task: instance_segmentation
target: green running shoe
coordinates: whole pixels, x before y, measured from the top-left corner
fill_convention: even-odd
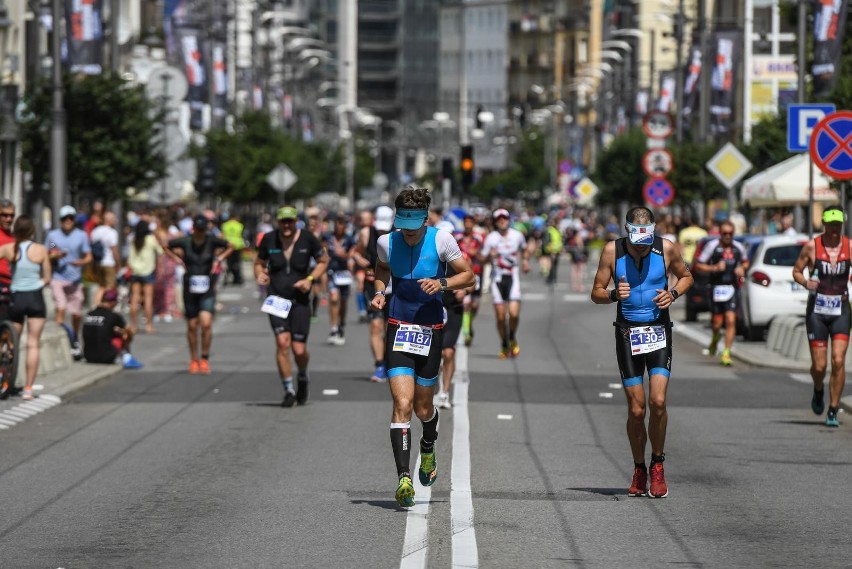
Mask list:
[[[431,486],[435,481],[437,477],[437,464],[434,449],[433,451],[428,453],[421,451],[421,464],[418,472],[420,483],[425,487]]]
[[[399,478],[399,482],[395,497],[401,507],[414,507],[415,503],[414,498],[415,492],[412,480],[407,476],[403,476]]]
[[[837,417],[837,410],[830,407],[826,415],[825,425],[829,427],[839,427],[840,423]]]

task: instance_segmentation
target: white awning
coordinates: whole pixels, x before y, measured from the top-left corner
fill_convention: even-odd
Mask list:
[[[809,159],[807,154],[798,154],[748,179],[743,183],[741,191],[741,202],[748,203],[754,207],[776,207],[808,204],[809,189],[808,168]],[[826,203],[835,203],[839,202],[838,192],[830,187],[830,179],[821,172],[817,166],[813,164],[814,201]]]

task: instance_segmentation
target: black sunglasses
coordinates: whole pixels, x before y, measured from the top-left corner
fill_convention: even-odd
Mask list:
[[[74,216],[66,216],[61,218],[61,221],[69,220],[73,220],[75,219]]]
[[[13,213],[0,213],[0,217],[5,218],[14,218],[15,214]]]

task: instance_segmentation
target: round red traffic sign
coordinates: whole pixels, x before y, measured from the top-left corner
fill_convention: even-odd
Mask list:
[[[673,120],[671,114],[663,111],[655,110],[646,114],[643,121],[643,129],[646,135],[651,138],[663,139],[668,137],[672,134],[673,128]]]
[[[811,135],[809,152],[814,162],[824,173],[838,180],[852,180],[852,111],[841,110],[825,116],[814,128]]]
[[[667,179],[659,177],[653,177],[646,181],[643,187],[643,196],[646,202],[657,207],[662,207],[670,205],[674,199],[675,195],[675,190]]]
[[[655,177],[666,177],[673,169],[673,156],[669,150],[659,149],[651,149],[647,151],[643,158],[642,164],[645,172],[648,176]]]

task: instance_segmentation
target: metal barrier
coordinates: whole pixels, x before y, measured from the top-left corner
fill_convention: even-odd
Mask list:
[[[767,349],[790,359],[799,360],[808,360],[810,356],[804,315],[800,316],[780,316],[773,319],[770,325],[766,341]]]

